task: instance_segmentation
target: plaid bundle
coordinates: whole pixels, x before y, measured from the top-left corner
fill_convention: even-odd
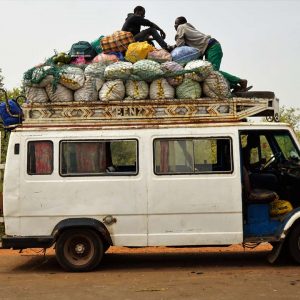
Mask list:
[[[125,52],[127,49],[129,44],[134,42],[134,40],[133,36],[131,32],[121,31],[117,31],[110,35],[103,38],[102,37],[101,43],[102,49],[104,53],[113,52]]]

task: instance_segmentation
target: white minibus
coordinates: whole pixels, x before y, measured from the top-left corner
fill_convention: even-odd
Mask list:
[[[2,239],[2,247],[15,249],[34,248],[48,248],[54,245],[59,264],[68,271],[88,271],[98,267],[106,250],[111,246],[145,247],[150,246],[221,246],[251,242],[255,243],[268,242],[273,245],[273,261],[285,247],[296,262],[300,264],[300,155],[299,144],[293,131],[287,124],[275,123],[224,122],[220,123],[208,123],[114,126],[33,127],[22,126],[13,131],[10,136],[4,175],[4,212],[5,234]]]

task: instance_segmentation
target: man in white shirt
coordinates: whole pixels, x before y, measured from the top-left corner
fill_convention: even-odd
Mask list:
[[[200,51],[201,57],[208,61],[212,63],[214,70],[219,71],[223,55],[222,49],[220,43],[215,39],[208,35],[204,34],[197,30],[194,26],[187,22],[186,17],[179,17],[175,20],[175,24],[174,26],[177,32],[175,37],[176,43],[176,47],[184,46],[184,45],[196,48]],[[230,84],[230,88],[233,89],[233,92],[243,92],[247,91],[253,87],[251,86],[247,87],[247,80],[237,77],[226,72],[220,71]]]

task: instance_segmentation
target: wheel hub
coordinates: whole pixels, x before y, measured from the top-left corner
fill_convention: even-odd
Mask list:
[[[84,244],[80,243],[79,243],[75,245],[75,250],[76,254],[83,254],[85,250],[85,248]]]

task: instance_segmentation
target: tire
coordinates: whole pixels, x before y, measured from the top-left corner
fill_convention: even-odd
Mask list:
[[[289,246],[289,251],[291,256],[293,260],[299,264],[300,264],[300,224],[297,224],[292,230],[289,236],[288,244]]]
[[[88,229],[71,229],[63,232],[58,238],[56,245],[56,257],[58,262],[65,270],[75,272],[83,272],[90,271],[97,267],[102,259],[104,251],[103,248],[103,243],[99,235],[95,231]]]
[[[106,242],[103,244],[103,250],[105,254],[110,247],[110,244]]]

